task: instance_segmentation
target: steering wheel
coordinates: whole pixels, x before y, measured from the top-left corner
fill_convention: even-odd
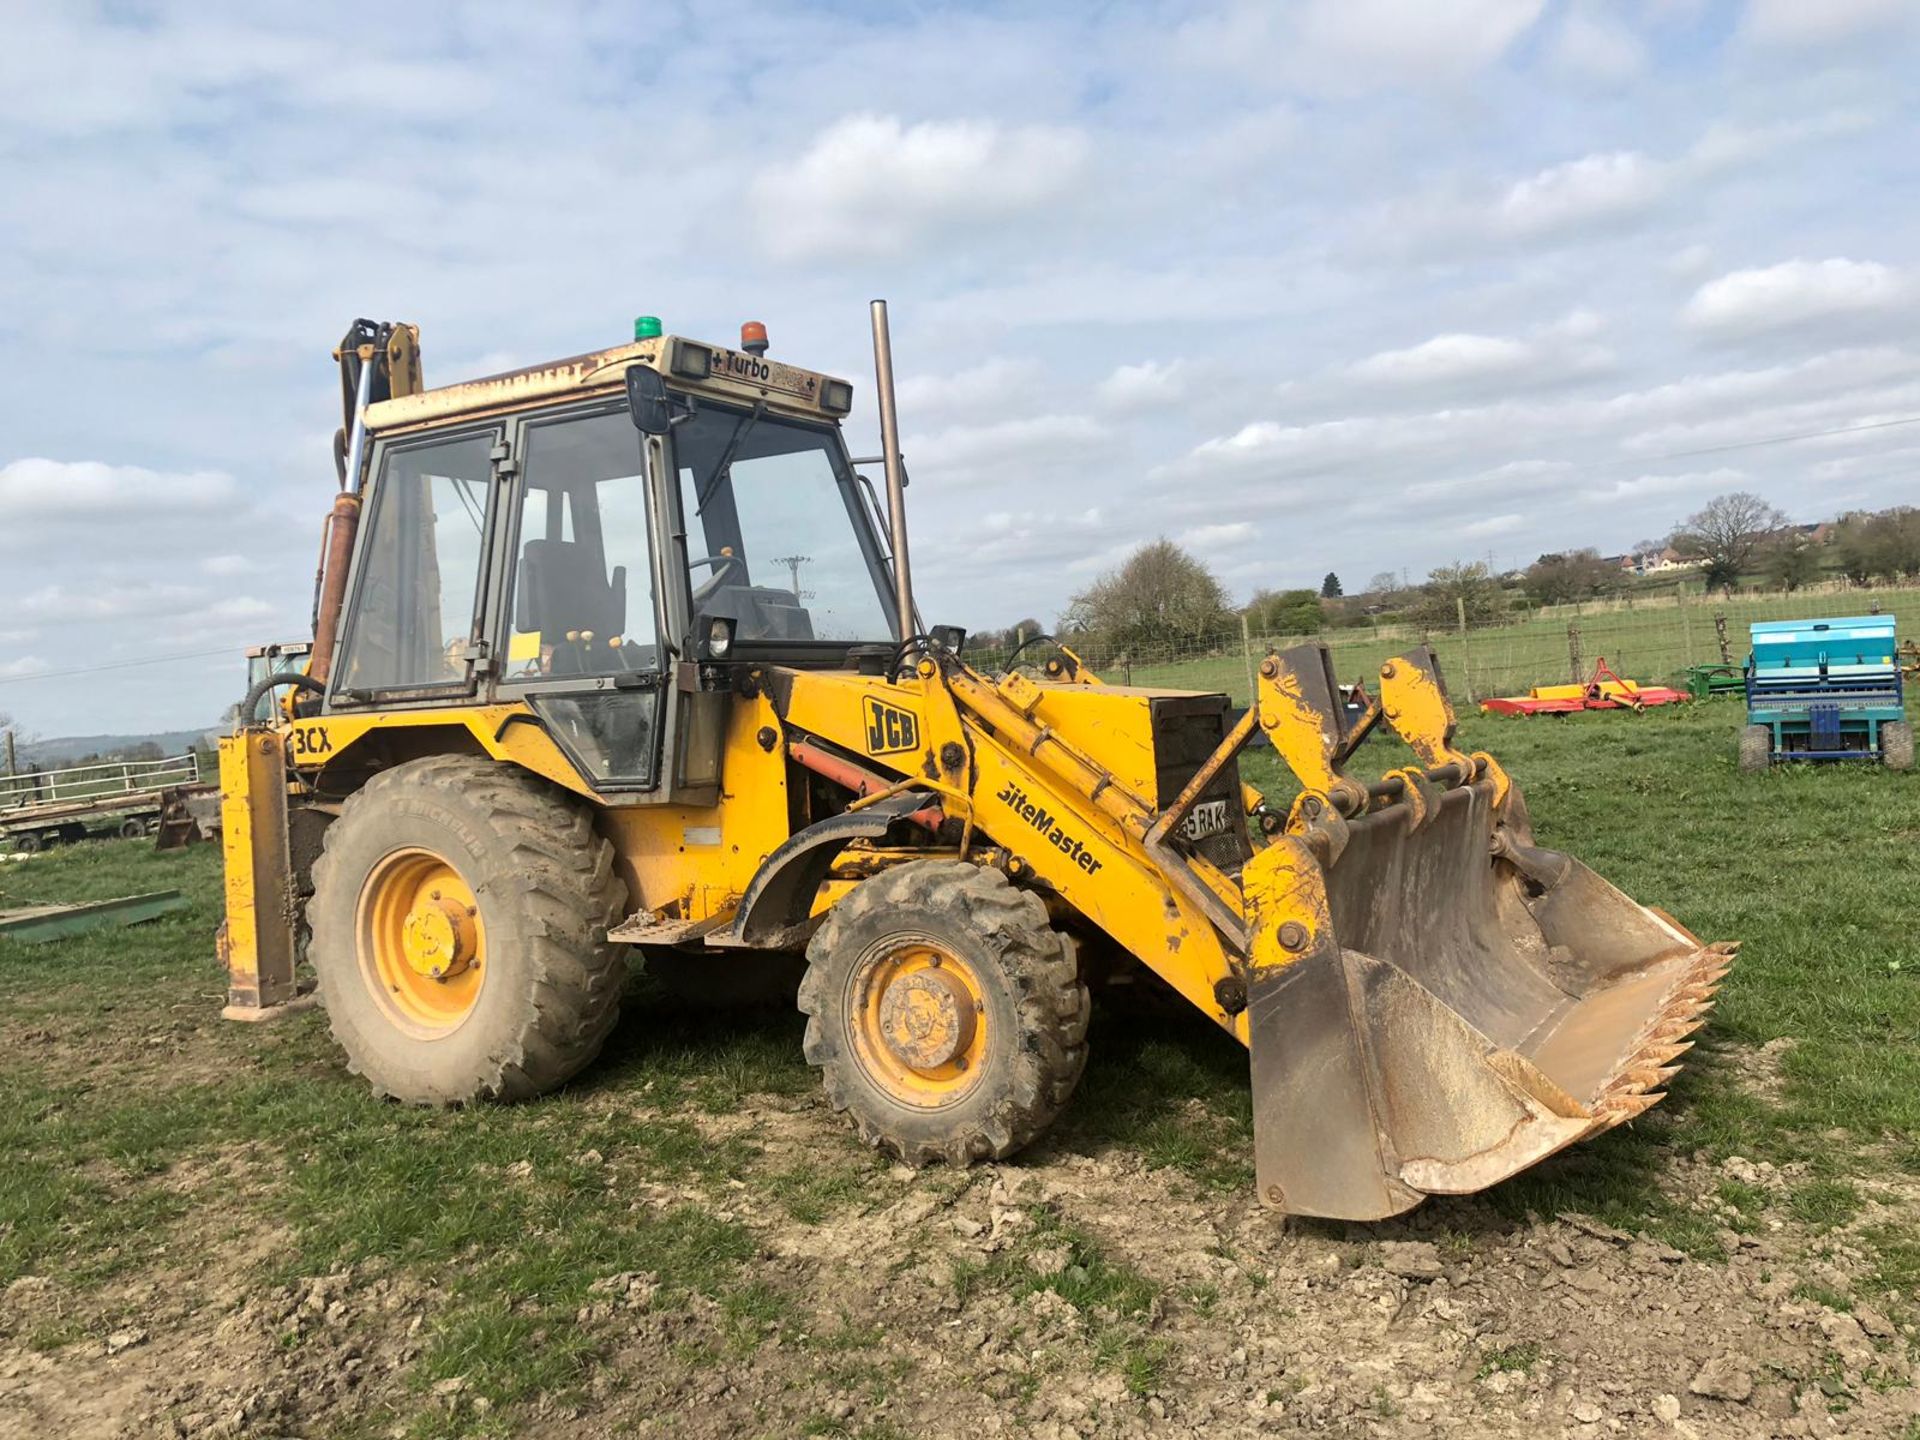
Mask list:
[[[742,563],[739,557],[727,549],[719,554],[688,560],[689,569],[700,566],[713,566],[714,572],[710,579],[692,592],[692,599],[696,606],[709,597],[727,581],[729,577]]]

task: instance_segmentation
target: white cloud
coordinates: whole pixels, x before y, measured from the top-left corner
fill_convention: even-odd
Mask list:
[[[18,598],[18,613],[28,617],[57,621],[123,619],[137,616],[149,618],[178,616],[206,598],[204,589],[161,581],[144,581],[130,584],[108,584],[76,589],[60,583],[44,586]]]
[[[1166,363],[1150,360],[1136,364],[1119,366],[1099,385],[1097,394],[1102,405],[1115,410],[1169,404],[1179,401],[1187,394],[1190,376],[1187,361],[1176,359]]]
[[[1741,28],[1745,37],[1761,45],[1792,48],[1848,42],[1873,34],[1911,26],[1915,12],[1909,0],[1751,0]]]
[[[1682,279],[1694,279],[1704,274],[1712,265],[1713,255],[1712,247],[1704,243],[1693,243],[1673,252],[1664,262],[1666,270],[1671,274]]]
[[[42,673],[52,668],[47,661],[37,656],[27,656],[14,660],[0,663],[0,678],[20,678]]]
[[[1637,151],[1620,151],[1593,154],[1546,169],[1513,184],[1495,207],[1496,227],[1510,235],[1525,238],[1541,237],[1627,219],[1648,210],[1661,198],[1667,184],[1662,166]]]
[[[135,466],[120,466],[90,461],[65,462],[41,458],[24,458],[0,467],[0,527],[16,527],[50,520],[95,517],[131,518],[158,513],[207,512],[232,502],[236,488],[232,477],[212,470],[170,475]]]
[[[1683,321],[1695,330],[1712,335],[1737,337],[1840,318],[1853,318],[1907,308],[1915,299],[1915,286],[1906,274],[1879,262],[1832,258],[1819,261],[1795,259],[1768,267],[1735,271],[1700,286],[1683,311]]]
[[[1194,549],[1210,549],[1240,543],[1255,537],[1257,529],[1251,522],[1238,521],[1198,526],[1183,531],[1176,538],[1180,545]]]
[[[1408,485],[1405,493],[1409,499],[1421,500],[1478,495],[1503,498],[1538,491],[1554,483],[1574,467],[1565,461],[1525,460],[1509,462],[1477,473],[1437,480],[1418,480]]]
[[[1471,334],[1442,334],[1409,348],[1377,353],[1348,367],[1345,373],[1355,380],[1392,385],[1413,385],[1514,374],[1535,359],[1533,347],[1513,339]]]
[[[785,259],[849,259],[899,255],[924,236],[955,229],[967,229],[1058,203],[1084,170],[1090,147],[1079,130],[1042,126],[1009,127],[990,120],[929,121],[908,125],[892,115],[857,114],[843,118],[821,131],[795,162],[764,168],[753,182],[752,194],[764,243],[772,254]]]
[[[1535,22],[1543,10],[1543,0],[1456,0],[1441,6],[1424,0],[1309,0],[1299,17],[1297,37],[1313,67],[1324,74],[1331,89],[1343,79],[1430,83],[1436,78],[1455,80],[1471,75],[1501,57]]]
[[[918,424],[928,416],[957,415],[977,416],[1001,413],[1029,396],[1046,381],[1044,368],[1031,358],[994,357],[950,374],[918,374],[902,378],[896,385],[900,412]]]
[[[1017,479],[1025,468],[1079,458],[1111,438],[1107,429],[1089,416],[1073,414],[1048,414],[957,426],[903,441],[903,447],[918,474],[996,468],[1010,479]]]
[[[200,569],[204,574],[218,578],[228,578],[256,573],[260,568],[259,563],[247,556],[239,554],[220,554],[207,557],[200,562]]]
[[[1606,329],[1606,318],[1594,310],[1584,307],[1579,307],[1569,312],[1551,327],[1552,332],[1572,340],[1581,341],[1593,339]]]
[[[1636,34],[1616,17],[1601,7],[1589,4],[1569,9],[1552,43],[1549,56],[1556,70],[1578,78],[1610,86],[1620,86],[1637,77],[1646,67],[1646,51]]]
[[[1692,492],[1703,494],[1743,488],[1751,483],[1750,475],[1740,470],[1722,467],[1711,470],[1661,474],[1653,473],[1591,485],[1581,490],[1579,499],[1587,503],[1613,503]]]
[[[1518,513],[1502,513],[1476,520],[1462,527],[1459,533],[1466,538],[1485,538],[1512,533],[1525,527],[1528,517]]]

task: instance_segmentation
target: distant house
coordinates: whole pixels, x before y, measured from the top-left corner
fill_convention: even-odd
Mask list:
[[[1705,563],[1698,558],[1685,556],[1671,546],[1667,546],[1657,553],[1636,557],[1636,573],[1643,575],[1661,573],[1676,570],[1697,568]]]

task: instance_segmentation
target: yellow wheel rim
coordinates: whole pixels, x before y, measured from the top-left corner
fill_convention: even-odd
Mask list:
[[[982,1081],[991,1038],[982,982],[972,965],[930,937],[894,937],[862,956],[851,975],[848,1012],[852,1023],[854,1049],[865,1073],[882,1092],[899,1103],[933,1110],[959,1101]]]
[[[476,1007],[487,973],[484,927],[472,889],[441,856],[422,849],[406,849],[387,856],[371,872],[362,888],[358,910],[358,948],[362,977],[391,1020],[402,1029],[421,1038],[439,1038],[458,1029]]]

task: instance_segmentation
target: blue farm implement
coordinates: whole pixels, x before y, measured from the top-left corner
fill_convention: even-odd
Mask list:
[[[1902,676],[1892,617],[1871,616],[1825,620],[1755,622],[1751,627],[1751,651],[1744,671],[1749,720],[1740,742],[1740,768],[1756,772],[1782,760],[1877,759],[1891,769],[1911,769],[1913,762],[1913,731],[1905,716]]]

